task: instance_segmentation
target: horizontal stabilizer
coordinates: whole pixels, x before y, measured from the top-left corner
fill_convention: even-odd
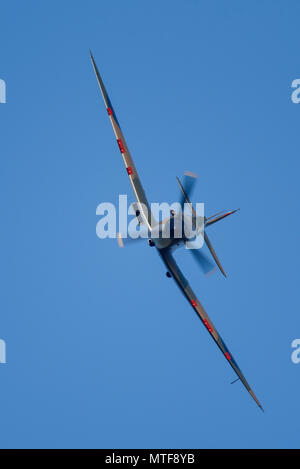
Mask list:
[[[225,218],[230,215],[235,213],[241,209],[236,209],[231,211],[222,214],[222,215],[219,214],[223,212],[220,212],[213,216],[206,219],[205,223],[205,227],[209,226]]]

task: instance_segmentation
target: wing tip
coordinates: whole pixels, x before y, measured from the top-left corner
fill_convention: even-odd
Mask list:
[[[258,399],[252,390],[253,389],[249,389],[249,392],[252,397],[258,406],[261,410],[263,412],[265,412],[263,408]]]
[[[95,63],[93,55],[91,49],[89,49],[89,53],[92,63]]]

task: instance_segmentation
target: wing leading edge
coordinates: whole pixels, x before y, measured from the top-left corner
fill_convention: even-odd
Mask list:
[[[91,51],[90,50],[90,55],[92,63],[108,114],[111,122],[118,146],[124,162],[137,202],[142,205],[139,207],[144,220],[150,231],[151,229],[151,214],[150,207],[133,161],[129,151],[124,137],[114,110],[108,95]],[[143,210],[143,206],[147,210]]]
[[[219,348],[245,387],[261,410],[264,411],[261,405],[244,376],[233,357],[214,326],[211,320],[185,278],[177,265],[175,260],[170,252],[159,251],[162,258],[168,270],[172,275],[175,281],[195,311]]]

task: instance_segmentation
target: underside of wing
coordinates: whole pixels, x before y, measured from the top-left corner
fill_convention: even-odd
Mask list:
[[[223,341],[205,310],[191,288],[188,282],[180,270],[175,260],[169,251],[160,251],[160,254],[168,270],[183,293],[204,325],[215,342],[237,375],[258,406],[263,410],[261,405],[251,388],[241,371],[229,350]]]
[[[139,205],[139,210],[146,225],[151,229],[151,211],[143,188],[139,177],[132,158],[129,151],[119,123],[112,105],[99,72],[96,64],[91,52],[90,51],[91,60],[103,98],[113,129],[120,152],[123,158],[127,173],[131,183],[135,197]]]

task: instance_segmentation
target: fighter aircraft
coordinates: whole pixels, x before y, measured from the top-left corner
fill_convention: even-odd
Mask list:
[[[127,173],[130,182],[137,202],[136,206],[136,216],[139,222],[145,225],[150,235],[148,241],[149,245],[156,248],[167,269],[167,276],[173,278],[214,341],[238,377],[234,382],[240,380],[261,410],[263,409],[259,401],[241,371],[232,355],[219,334],[210,318],[179,268],[173,256],[174,250],[190,241],[184,234],[179,238],[173,234],[179,215],[172,212],[167,220],[154,224],[149,204],[132,158],[128,148],[115,112],[106,90],[93,56],[90,51],[91,59],[104,102]],[[225,272],[207,235],[206,229],[217,222],[236,212],[236,210],[218,214],[208,218],[203,217],[201,224],[189,197],[193,188],[196,178],[194,174],[186,173],[184,184],[177,178],[181,193],[180,205],[187,204],[192,214],[192,220],[196,227],[196,236],[202,234],[204,241],[210,252],[217,266],[226,278]],[[212,264],[209,259],[200,250],[189,249],[199,263],[204,272],[210,271]],[[167,226],[170,236],[162,236]],[[180,217],[180,223],[184,222],[184,217]],[[118,241],[122,246],[122,238]]]

